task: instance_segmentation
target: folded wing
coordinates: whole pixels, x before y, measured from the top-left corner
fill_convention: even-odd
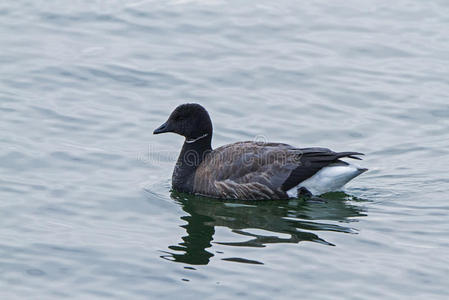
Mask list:
[[[256,200],[265,199],[283,199],[288,198],[286,191],[312,176],[322,168],[336,161],[340,158],[346,157],[358,159],[355,155],[362,155],[356,152],[345,152],[337,153],[325,148],[296,148],[286,144],[274,143],[239,142],[215,149],[206,157],[197,169],[194,184],[194,193],[224,198]]]

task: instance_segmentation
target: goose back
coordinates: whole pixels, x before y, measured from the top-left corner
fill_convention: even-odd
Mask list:
[[[302,181],[312,176],[325,166],[335,162],[342,157],[352,157],[361,153],[345,152],[337,153],[325,148],[296,148],[286,144],[278,143],[258,143],[247,141],[223,146],[216,149],[209,153],[198,167],[194,177],[193,192],[198,194],[221,198],[256,200],[267,199],[285,199],[289,198],[287,191]]]

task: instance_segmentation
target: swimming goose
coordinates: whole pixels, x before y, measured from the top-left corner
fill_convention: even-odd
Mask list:
[[[367,170],[341,160],[341,158],[361,159],[357,156],[364,154],[356,152],[334,152],[325,148],[297,148],[283,143],[239,142],[212,149],[211,142],[213,129],[211,120],[205,108],[198,104],[190,103],[180,105],[172,112],[167,121],[155,130],[153,134],[172,132],[186,137],[175,167],[172,178],[172,188],[177,191],[218,198],[229,199],[259,200],[268,199],[286,199],[297,196],[299,192],[309,194],[317,195],[339,189],[349,181]]]

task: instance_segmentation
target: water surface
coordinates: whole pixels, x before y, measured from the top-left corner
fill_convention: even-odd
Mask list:
[[[440,0],[360,1],[259,1],[255,3],[235,1],[74,1],[70,2],[18,0],[0,3],[0,220],[0,274],[1,298],[77,299],[106,299],[191,298],[226,299],[237,296],[252,299],[294,298],[321,299],[447,299],[449,295],[449,176],[447,170],[449,163],[449,5]],[[371,170],[347,185],[345,191],[324,196],[324,201],[225,202],[170,192],[170,176],[183,138],[173,135],[151,135],[176,105],[193,100],[206,106],[214,122],[214,147],[240,140],[264,140],[284,142],[301,147],[321,146],[340,151],[360,151],[367,155],[361,164]]]

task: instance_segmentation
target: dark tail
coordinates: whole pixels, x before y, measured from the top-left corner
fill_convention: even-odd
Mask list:
[[[340,153],[336,153],[337,157],[338,158],[342,158],[347,157],[353,159],[362,160],[362,159],[356,156],[364,155],[363,153],[355,152],[338,152]]]

